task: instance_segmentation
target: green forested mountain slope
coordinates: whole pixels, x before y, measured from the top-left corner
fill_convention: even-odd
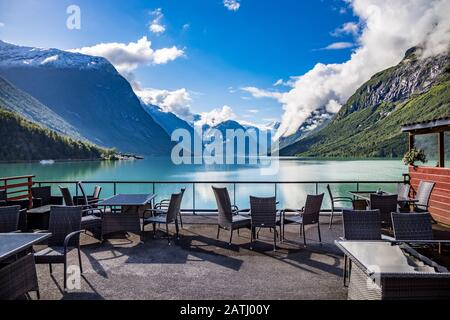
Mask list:
[[[281,155],[296,155],[306,157],[402,157],[407,147],[407,136],[401,133],[400,126],[406,123],[427,120],[450,115],[450,54],[445,54],[440,56],[423,59],[417,58],[417,47],[407,52],[404,60],[398,65],[377,74],[360,88],[355,93],[342,108],[329,125],[317,132],[281,150]]]
[[[111,153],[112,150],[103,149],[88,143],[59,135],[53,131],[44,128],[34,123],[27,120],[20,116],[5,109],[0,107],[0,161],[14,161],[21,160],[28,161],[33,160],[52,159],[56,160],[65,159],[100,159],[104,155]]]

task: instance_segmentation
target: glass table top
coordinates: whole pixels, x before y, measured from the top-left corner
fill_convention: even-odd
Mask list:
[[[8,257],[26,249],[50,237],[52,235],[49,233],[0,233],[0,262]]]
[[[394,244],[387,241],[336,241],[337,246],[349,256],[357,261],[366,268],[368,273],[437,273],[448,272],[445,268],[432,264],[431,260],[418,254],[416,251],[405,245]]]

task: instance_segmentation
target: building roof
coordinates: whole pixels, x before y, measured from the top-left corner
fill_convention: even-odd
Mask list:
[[[402,132],[407,132],[428,133],[440,131],[450,131],[450,115],[445,117],[424,121],[406,124],[401,127]]]

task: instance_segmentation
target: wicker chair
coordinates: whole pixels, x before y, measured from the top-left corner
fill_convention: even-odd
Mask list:
[[[75,196],[73,197],[73,201],[75,205],[88,205],[94,207],[100,200],[100,194],[102,190],[102,186],[96,186],[95,185],[94,190],[92,195],[88,195],[85,191],[85,189],[82,181],[78,181],[80,182],[77,182],[77,188],[81,191],[81,195],[79,196]]]
[[[51,187],[49,186],[46,186],[42,187],[35,187],[31,188],[32,197],[33,203],[33,207],[39,207],[49,205],[62,205],[63,203],[63,198],[60,196],[52,196],[51,193]]]
[[[276,240],[278,233],[276,229],[277,225],[277,210],[276,208],[277,202],[275,197],[262,198],[250,196],[251,228],[251,250],[252,248],[256,233],[256,228],[266,228],[273,229],[274,239],[273,248],[276,252]],[[280,228],[281,230],[281,223]]]
[[[95,186],[94,189],[93,193],[92,198],[94,201],[92,202],[98,202],[100,200],[100,196],[102,189],[102,187],[100,186]]]
[[[159,210],[166,211],[167,211],[170,203],[170,199],[164,199],[159,202],[160,203],[155,204],[154,208]],[[179,221],[181,225],[181,228],[183,228],[183,222],[182,220],[181,207],[180,210],[178,217]],[[184,195],[186,188],[182,188],[180,192]]]
[[[40,299],[40,295],[39,290],[37,274],[33,254],[29,253],[8,264],[0,269],[0,300],[12,300],[20,298],[24,295],[28,295],[29,292],[35,291],[37,295],[37,299]]]
[[[324,194],[319,195],[308,195],[306,201],[305,207],[300,210],[285,209],[283,212],[283,220],[282,224],[283,228],[282,237],[284,240],[284,229],[286,224],[290,224],[294,223],[300,225],[300,235],[303,235],[303,241],[306,248],[306,244],[305,225],[317,224],[319,242],[321,243],[321,239],[320,224],[319,220]],[[296,212],[298,215],[290,216],[286,216],[285,213],[287,212]]]
[[[218,222],[217,239],[219,239],[221,229],[230,230],[230,236],[229,245],[231,245],[234,230],[238,230],[244,228],[251,229],[251,221],[250,217],[245,217],[238,214],[248,210],[240,210],[235,206],[232,205],[227,188],[218,188],[213,186],[212,188],[214,193],[217,204],[218,210]]]
[[[29,201],[27,200],[17,200],[15,201],[7,200],[7,195],[6,191],[2,190],[0,192],[0,207],[15,206],[19,206],[20,212],[19,210],[19,215],[18,230],[25,232],[27,231],[27,210],[29,205]]]
[[[397,193],[399,198],[408,199],[409,197],[410,189],[410,185],[408,184],[403,183],[398,183],[400,184],[397,184]]]
[[[394,236],[396,240],[432,240],[435,238],[433,237],[432,222],[429,213],[391,213],[392,223],[394,232]]]
[[[0,233],[6,233],[17,232],[19,228],[19,222],[20,206],[9,206],[5,207],[0,207]]]
[[[415,199],[419,201],[415,204],[415,211],[418,212],[428,212],[429,202],[431,195],[432,192],[434,188],[435,184],[434,182],[421,181],[419,184],[418,191],[417,191]]]
[[[370,194],[370,210],[380,210],[381,220],[382,224],[383,224],[390,228],[391,226],[391,212],[397,212],[397,205],[398,195],[386,195]]]
[[[343,223],[344,235],[341,240],[355,240],[374,241],[378,241],[382,239],[381,218],[380,210],[343,210]],[[344,287],[346,284],[347,274],[350,278],[351,268],[351,263],[348,264],[348,257],[344,254],[344,270],[343,275]],[[347,264],[348,266],[348,273],[347,272]]]
[[[82,231],[81,226],[82,207],[54,206],[51,209],[49,221],[49,228],[48,232],[52,233],[52,237],[48,239],[48,247],[34,254],[36,264],[49,264],[50,273],[53,273],[52,264],[64,264],[64,289],[66,288],[67,276],[67,255],[70,249],[75,248],[78,250],[78,256],[80,271],[83,273],[80,246],[79,235]]]
[[[153,228],[154,238],[156,235],[156,224],[166,224],[166,232],[169,245],[171,244],[171,240],[169,232],[169,224],[174,223],[176,228],[176,238],[179,239],[178,218],[182,200],[184,192],[179,192],[181,193],[172,194],[169,205],[167,210],[153,209],[148,209],[144,211],[153,214],[149,217],[144,217],[143,222],[142,231],[144,231],[144,227],[149,224],[153,224]]]
[[[102,238],[102,210],[95,208],[90,205],[83,188],[79,190],[81,190],[85,204],[77,206],[82,209],[81,228],[84,230],[90,231],[95,237],[101,240]],[[75,206],[70,190],[66,187],[59,186],[65,202],[66,206]]]
[[[351,197],[334,197],[329,184],[327,186],[327,190],[330,198],[331,204],[331,211],[329,228],[331,229],[333,221],[333,217],[335,212],[343,212],[343,210],[348,210],[352,208],[353,208],[353,200]],[[346,203],[351,203],[352,205],[351,207],[345,207],[335,206],[338,204],[344,204]]]

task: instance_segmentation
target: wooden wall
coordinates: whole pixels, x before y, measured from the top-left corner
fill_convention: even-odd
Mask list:
[[[431,196],[430,203],[430,208],[429,210],[435,220],[440,223],[450,226],[450,168],[426,167],[418,167],[415,169],[411,166],[409,169],[410,179],[412,191],[414,196],[421,180],[435,182],[436,184]]]

